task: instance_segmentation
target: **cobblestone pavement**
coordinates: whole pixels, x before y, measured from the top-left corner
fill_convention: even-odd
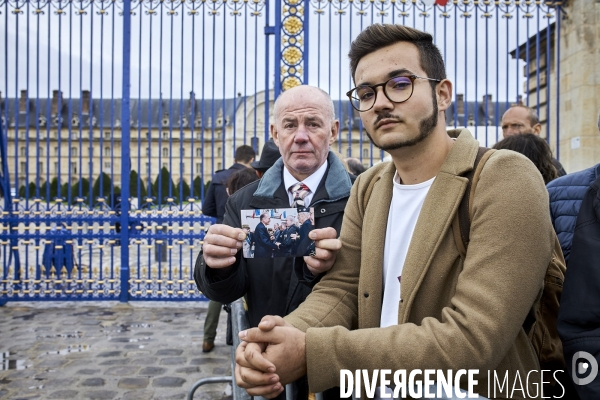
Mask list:
[[[190,387],[198,380],[205,377],[231,375],[230,346],[225,345],[226,313],[222,310],[214,350],[209,353],[202,353],[203,331],[207,302],[46,302],[30,303],[9,303],[0,310],[0,399],[85,399],[100,400],[109,399],[134,400],[159,399],[185,399]],[[199,387],[194,398],[206,400],[231,399],[231,388],[229,384],[212,384]]]

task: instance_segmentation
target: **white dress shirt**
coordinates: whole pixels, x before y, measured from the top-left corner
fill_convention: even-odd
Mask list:
[[[310,194],[309,192],[304,199],[305,206],[309,206],[316,191],[323,178],[328,166],[327,160],[326,159],[322,166],[316,171],[308,177],[302,181],[298,181],[296,178],[295,179],[284,164],[283,177],[284,183],[289,200],[290,206],[293,202],[293,196],[289,189],[297,183],[300,182],[304,183],[310,190]]]

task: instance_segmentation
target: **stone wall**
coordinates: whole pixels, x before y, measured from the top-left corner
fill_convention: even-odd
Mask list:
[[[560,160],[568,172],[574,172],[591,166],[600,162],[600,133],[597,125],[600,103],[600,0],[571,0],[564,10],[567,16],[560,21],[560,71],[559,75],[560,91],[560,135],[559,139],[560,147]],[[556,82],[551,87],[551,92],[556,93]],[[556,129],[551,129],[552,136],[556,135]],[[551,137],[551,142],[556,142],[556,137]]]

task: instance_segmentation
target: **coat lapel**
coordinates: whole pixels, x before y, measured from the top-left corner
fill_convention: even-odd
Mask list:
[[[407,321],[418,289],[431,264],[437,250],[443,238],[451,228],[451,224],[465,191],[468,182],[467,178],[459,176],[472,169],[479,145],[467,130],[463,130],[458,139],[454,144],[428,193],[417,221],[408,251],[403,270],[401,285],[401,296],[405,307],[399,307],[399,324]]]
[[[359,328],[380,327],[381,304],[383,297],[382,287],[383,277],[383,262],[386,230],[390,205],[393,191],[392,181],[395,171],[394,164],[390,162],[374,179],[379,179],[374,185],[363,217],[361,267],[360,276],[359,293],[369,293],[369,299],[359,295]]]

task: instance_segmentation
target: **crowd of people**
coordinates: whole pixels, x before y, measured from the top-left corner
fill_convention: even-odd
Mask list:
[[[340,398],[340,370],[482,370],[473,387],[463,378],[456,384],[487,398],[494,382],[486,372],[492,371],[512,384],[502,389],[499,398],[600,398],[600,377],[581,385],[577,355],[590,354],[589,360],[600,360],[600,196],[600,165],[568,175],[540,134],[541,126],[534,110],[522,105],[512,106],[502,117],[503,138],[492,150],[483,148],[467,129],[447,130],[444,116],[453,99],[453,85],[446,75],[444,61],[430,34],[400,25],[373,24],[365,29],[351,44],[349,58],[354,87],[347,94],[374,146],[389,153],[392,162],[380,163],[364,171],[354,160],[343,160],[330,150],[340,131],[330,96],[319,88],[305,85],[286,90],[275,101],[270,132],[273,140],[266,143],[260,160],[272,160],[258,179],[224,198],[223,218],[209,228],[193,274],[199,289],[210,299],[226,304],[245,297],[251,329],[239,333],[243,341],[236,351],[235,381],[255,397],[307,399],[314,392],[323,392],[323,399]],[[254,233],[242,220],[240,210],[291,208],[299,207],[298,222],[291,217],[272,225],[270,212],[262,213]],[[288,242],[310,221],[315,228],[305,235],[313,244],[310,255],[294,252]],[[558,373],[552,381],[530,371],[539,371],[543,365]],[[382,399],[391,388],[384,385],[375,396]],[[527,377],[516,392],[512,382]],[[304,210],[314,208],[312,219]],[[537,331],[544,337],[536,342]]]

